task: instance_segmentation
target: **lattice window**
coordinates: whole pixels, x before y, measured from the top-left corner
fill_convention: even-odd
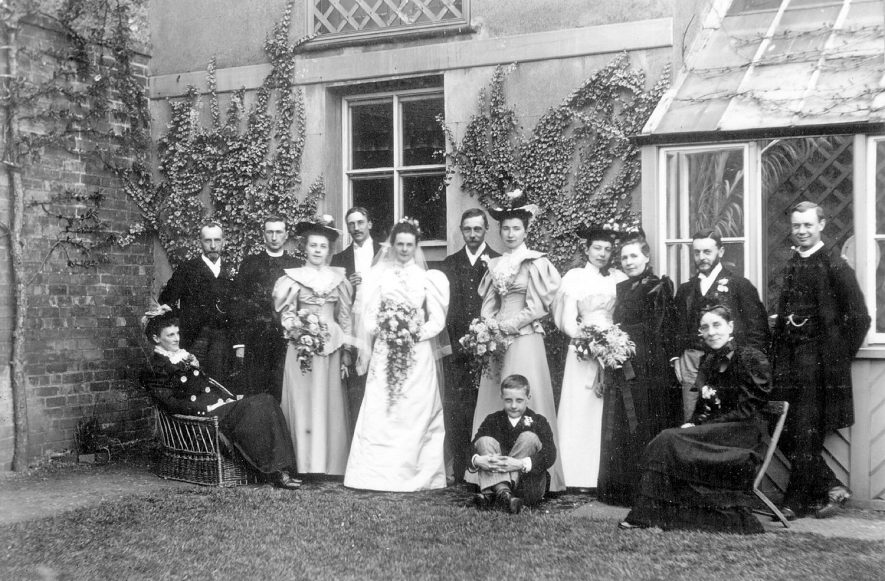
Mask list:
[[[774,267],[768,269],[768,307],[774,311],[782,284],[780,267],[786,263],[791,254],[790,224],[786,213],[790,207],[803,200],[815,202],[824,208],[828,217],[823,240],[831,248],[836,247],[845,252],[847,245],[854,246],[854,230],[853,207],[854,194],[853,173],[853,139],[851,134],[777,140],[764,147],[761,162],[763,177],[763,198],[765,202],[767,243],[766,262]]]
[[[320,36],[335,35],[366,35],[408,31],[414,29],[466,24],[469,18],[469,0],[313,0],[309,5],[309,32]]]

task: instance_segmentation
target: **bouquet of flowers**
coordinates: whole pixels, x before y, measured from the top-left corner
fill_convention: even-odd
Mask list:
[[[591,324],[581,326],[579,337],[575,338],[574,343],[577,355],[579,360],[586,361],[593,359],[597,359],[603,367],[615,368],[624,364],[635,352],[635,343],[629,339],[629,335],[616,324],[606,327]]]
[[[496,366],[500,363],[504,353],[511,340],[501,331],[499,322],[492,318],[475,318],[470,323],[467,334],[459,339],[459,343],[465,351],[472,356],[471,365],[471,371],[476,379],[484,370],[487,374],[493,367],[492,362]]]
[[[402,395],[402,388],[408,372],[414,363],[414,344],[419,340],[420,330],[423,323],[420,311],[411,304],[391,299],[383,299],[377,314],[375,334],[377,339],[385,343],[388,351],[386,368],[388,392],[388,412]]]
[[[305,373],[312,370],[313,355],[322,355],[325,347],[327,337],[329,336],[327,324],[323,323],[318,315],[306,309],[300,309],[292,316],[283,316],[282,321],[284,329],[284,336],[296,349],[301,371]]]

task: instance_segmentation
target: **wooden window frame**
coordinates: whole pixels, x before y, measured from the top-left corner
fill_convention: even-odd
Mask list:
[[[343,98],[342,111],[342,131],[343,205],[340,224],[345,224],[344,215],[353,204],[352,177],[382,177],[393,176],[393,207],[394,219],[402,217],[404,206],[402,180],[407,177],[441,173],[445,175],[446,163],[404,166],[402,158],[402,134],[403,124],[401,103],[431,97],[445,99],[443,87],[433,87],[417,89],[369,93],[361,95],[350,95]],[[374,103],[389,103],[394,110],[393,121],[393,166],[362,169],[352,169],[351,108],[354,104],[371,104]],[[420,247],[446,247],[446,239],[435,239],[420,242]],[[345,233],[344,246],[350,243],[349,235]]]

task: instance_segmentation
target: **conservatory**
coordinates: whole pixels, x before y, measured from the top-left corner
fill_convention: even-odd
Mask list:
[[[652,234],[653,254],[660,259],[659,269],[680,283],[691,276],[690,244],[692,232],[713,226],[722,235],[726,248],[724,262],[754,282],[772,313],[781,283],[778,276],[790,253],[788,207],[805,198],[821,205],[828,215],[824,242],[839,249],[854,268],[874,323],[853,367],[856,424],[828,437],[828,462],[862,501],[885,504],[885,265],[880,258],[885,252],[885,23],[881,0],[728,0],[714,3],[673,85],[654,111],[640,138],[643,148],[642,210],[645,230]]]

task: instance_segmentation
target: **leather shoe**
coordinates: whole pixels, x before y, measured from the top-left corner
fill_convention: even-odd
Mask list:
[[[618,528],[622,530],[628,530],[641,529],[646,528],[644,525],[635,524],[625,520],[626,521],[622,521],[618,524]]]
[[[502,490],[497,493],[496,499],[498,506],[512,514],[519,514],[523,505],[522,499],[514,496],[510,490]]]
[[[828,492],[828,501],[814,511],[814,517],[820,519],[829,518],[835,515],[842,510],[847,500],[851,497],[851,493],[849,489],[843,486],[838,486],[831,488]]]
[[[797,520],[798,516],[794,510],[788,507],[784,506],[779,508],[781,513],[787,521],[793,521]],[[771,517],[773,521],[779,521],[778,517],[776,515]]]
[[[281,488],[290,490],[294,490],[300,488],[302,484],[302,481],[294,478],[286,471],[281,471],[277,481],[277,485]]]
[[[479,510],[484,511],[488,510],[492,507],[493,503],[493,493],[477,493],[473,495],[473,503],[475,507]]]

